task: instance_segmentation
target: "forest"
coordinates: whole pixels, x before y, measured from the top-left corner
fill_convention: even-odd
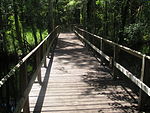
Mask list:
[[[89,31],[102,37],[116,42],[120,44],[141,52],[150,56],[150,2],[149,0],[1,0],[0,5],[0,78],[7,74],[12,67],[24,56],[30,52],[40,42],[45,38],[47,34],[51,32],[57,25],[62,25],[62,32],[71,32],[72,25],[77,25]]]

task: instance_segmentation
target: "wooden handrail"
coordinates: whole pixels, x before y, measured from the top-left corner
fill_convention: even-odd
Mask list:
[[[75,27],[81,31],[86,33],[94,37],[104,41],[105,42],[111,45],[112,46],[116,45],[117,46],[121,49],[129,53],[130,54],[134,55],[142,59],[144,54],[142,54],[142,53],[135,50],[131,49],[127,47],[116,43],[107,39],[105,39],[101,37],[91,33],[83,29],[77,27]],[[150,59],[150,56],[145,56],[149,59]]]
[[[29,111],[29,107],[28,96],[34,82],[37,76],[39,83],[41,83],[41,72],[40,72],[42,64],[46,61],[46,57],[50,51],[54,46],[55,45],[59,34],[60,28],[58,25],[45,39],[28,54],[21,60],[19,62],[8,74],[1,79],[0,84],[0,88],[2,88],[6,85],[3,84],[7,83],[8,85],[7,80],[9,83],[9,79],[15,76],[16,72],[19,71],[20,71],[19,77],[18,82],[19,80],[19,86],[17,86],[19,91],[15,93],[19,93],[20,97],[18,97],[14,100],[17,100],[15,107],[13,112],[16,113],[20,113],[22,109],[28,113]],[[27,63],[31,58],[36,62],[35,69],[34,73],[30,76],[28,75],[27,70]],[[8,97],[11,98],[13,97]]]
[[[42,42],[39,42],[41,43],[37,45],[39,46],[37,46],[29,53],[21,60],[19,62],[16,66],[14,66],[8,74],[1,79],[0,83],[0,87],[6,82],[8,78],[9,78],[13,75],[14,75],[16,70],[28,59],[38,50],[45,41],[47,41],[47,40],[50,36],[52,33],[53,32],[57,29],[58,29],[59,26],[57,26]]]
[[[112,64],[113,64],[113,76],[115,80],[116,78],[116,69],[123,73],[126,76],[142,90],[140,90],[139,99],[139,108],[141,108],[145,105],[146,107],[147,103],[143,101],[147,100],[145,99],[148,98],[150,99],[150,86],[149,81],[150,83],[150,76],[149,78],[150,73],[149,69],[150,65],[150,56],[145,56],[147,55],[143,54],[142,53],[129,48],[122,45],[120,45],[114,42],[103,38],[93,34],[87,31],[77,27],[76,25],[74,28],[74,30],[75,34],[87,44],[95,51],[102,56],[108,61]],[[135,76],[137,75],[132,74],[130,71],[120,64],[119,63],[117,59],[118,59],[118,50],[122,50],[133,56],[138,58],[141,59],[142,64],[141,67],[141,77],[140,79]],[[113,56],[110,56],[105,53],[101,48],[103,46],[102,43],[100,43],[101,45],[101,47],[99,48],[95,46],[93,41],[92,43],[86,36],[87,36],[91,37],[96,38],[102,42],[104,42],[111,46],[112,46],[114,54]],[[147,85],[148,84],[149,84],[149,86]],[[146,93],[147,95],[144,94]],[[149,103],[150,105],[150,102]]]

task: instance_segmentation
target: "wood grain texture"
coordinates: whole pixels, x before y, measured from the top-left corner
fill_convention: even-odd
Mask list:
[[[109,68],[102,66],[88,51],[84,46],[77,38],[74,33],[61,33],[59,36],[58,43],[56,49],[54,53],[54,57],[47,57],[48,68],[42,67],[41,71],[42,81],[42,87],[38,83],[34,83],[29,97],[30,101],[30,109],[31,113],[126,113],[131,112],[129,113],[134,113],[139,112],[135,109],[137,108],[137,103],[136,101],[137,97],[127,85],[122,81],[114,81],[112,77],[109,73]],[[134,97],[134,99],[130,97]]]

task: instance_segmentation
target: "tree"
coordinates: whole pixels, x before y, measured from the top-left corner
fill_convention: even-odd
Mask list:
[[[49,5],[48,10],[48,33],[50,33],[54,28],[54,20],[53,9],[54,11],[53,6],[53,2],[55,1],[51,0],[48,0],[48,7]]]
[[[96,10],[95,9],[96,1],[94,0],[88,0],[87,5],[87,23],[88,29],[89,31],[94,33],[95,31],[95,17],[96,15],[95,14]]]

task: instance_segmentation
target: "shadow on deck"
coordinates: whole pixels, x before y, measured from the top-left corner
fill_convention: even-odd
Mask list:
[[[38,93],[34,92],[37,90],[37,85],[34,89],[34,85],[30,96],[31,102],[30,100],[31,110],[34,113],[58,113],[56,112],[63,113],[129,113],[133,113],[137,112],[137,103],[136,99],[137,97],[128,86],[124,81],[114,81],[109,73],[110,69],[101,65],[91,54],[76,37],[73,33],[65,34],[65,33],[60,35],[56,49],[54,53],[54,61],[53,58],[53,54],[49,62],[49,64],[46,70],[45,77],[43,73],[43,83],[41,87],[39,85]]]

